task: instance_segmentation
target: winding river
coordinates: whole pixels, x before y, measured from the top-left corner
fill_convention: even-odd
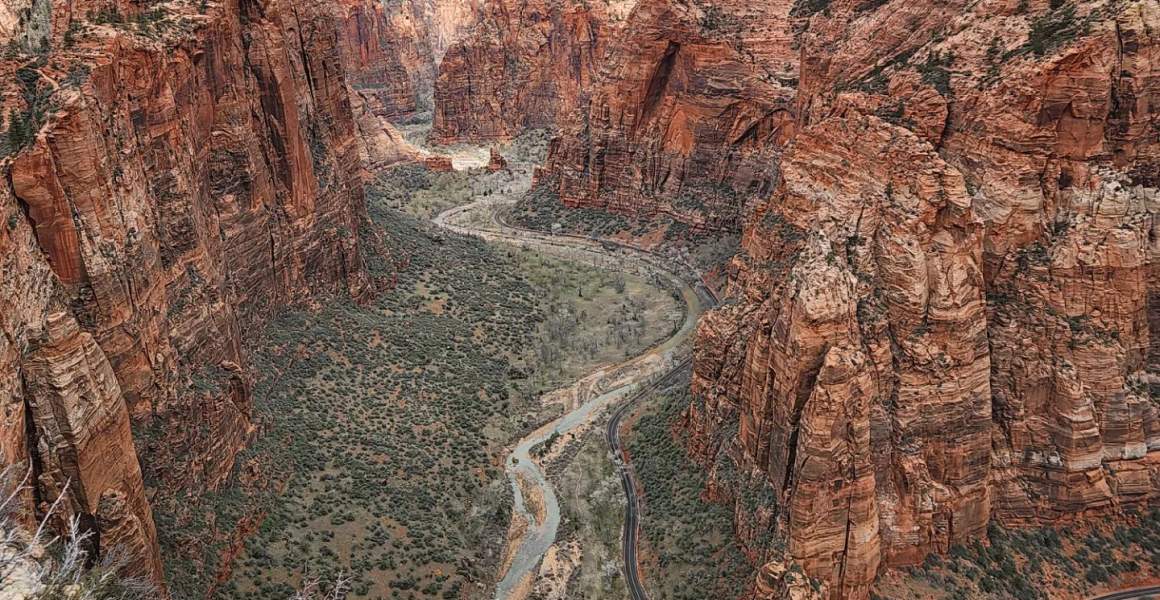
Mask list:
[[[541,467],[531,456],[532,449],[555,434],[562,435],[588,426],[639,387],[664,374],[677,362],[704,306],[699,294],[659,258],[646,252],[602,243],[577,236],[556,236],[507,226],[497,215],[510,201],[480,199],[470,204],[449,209],[432,219],[436,225],[460,234],[474,236],[490,242],[503,243],[536,250],[556,257],[632,274],[665,279],[680,295],[686,305],[682,325],[669,338],[630,360],[598,369],[563,390],[581,399],[572,410],[535,430],[518,442],[506,460],[506,472],[514,494],[513,519],[523,519],[528,525],[523,534],[509,541],[509,566],[496,587],[494,599],[505,600],[524,597],[530,589],[538,565],[554,542],[560,522],[560,506],[554,488]]]

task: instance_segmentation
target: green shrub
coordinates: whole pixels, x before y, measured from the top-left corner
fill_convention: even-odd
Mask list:
[[[1027,41],[1024,47],[1038,56],[1042,56],[1073,39],[1086,27],[1085,23],[1078,22],[1076,18],[1076,6],[1070,2],[1066,2],[1058,6],[1053,2],[1052,10],[1032,21]]]

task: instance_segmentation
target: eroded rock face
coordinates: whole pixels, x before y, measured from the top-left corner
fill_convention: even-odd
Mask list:
[[[336,0],[341,29],[339,33],[340,45],[351,83],[367,100],[373,112],[381,117],[392,119],[409,116],[429,108],[438,64],[448,44],[473,22],[475,13],[474,2],[459,0],[406,0],[399,2],[384,2],[377,0]]]
[[[352,86],[349,91],[354,118],[358,131],[359,150],[365,178],[373,177],[375,173],[384,168],[399,164],[417,161],[421,158],[422,152],[406,140],[403,134],[386,119],[375,114],[372,107],[374,101],[368,94],[355,90]]]
[[[129,419],[114,372],[104,353],[89,333],[82,331],[71,313],[57,307],[50,308],[41,337],[32,341],[24,358],[22,375],[25,405],[30,453],[35,457],[36,493],[44,502],[51,502],[64,495],[71,506],[54,516],[61,522],[65,516],[79,516],[83,527],[97,528],[105,548],[118,548],[142,559],[134,565],[139,574],[154,576],[161,568],[155,531],[134,448]]]
[[[815,586],[807,577],[799,564],[793,563],[788,565],[783,561],[771,561],[764,566],[756,578],[753,597],[758,600],[821,600],[828,597],[824,585]]]
[[[406,0],[399,2],[382,2],[378,0],[336,0],[331,7],[339,24],[339,43],[349,85],[349,93],[359,134],[360,154],[367,174],[388,166],[423,159],[422,152],[407,142],[391,123],[431,110],[436,69],[448,46],[475,22],[478,10],[475,2],[459,0]]]
[[[365,212],[357,142],[334,17],[326,5],[299,6],[280,0],[211,3],[204,14],[167,14],[178,25],[147,36],[128,27],[90,25],[70,49],[50,56],[35,85],[63,84],[55,96],[62,104],[31,143],[5,167],[8,183],[0,193],[0,253],[2,257],[0,379],[5,418],[1,446],[7,463],[34,466],[37,503],[51,504],[70,481],[68,507],[101,531],[102,542],[131,550],[136,567],[160,580],[161,572],[152,515],[143,490],[142,469],[162,496],[184,488],[198,492],[220,485],[250,434],[250,385],[241,338],[279,308],[325,293],[361,295],[369,290],[356,234]],[[56,70],[85,56],[88,75],[75,80]],[[130,416],[140,434],[136,451],[130,433]],[[61,30],[55,30],[53,48],[63,48]]]
[[[489,162],[487,166],[488,171],[495,172],[505,170],[509,167],[507,161],[496,147],[491,147],[489,157]]]
[[[32,0],[3,0],[0,4],[0,43],[8,43],[14,39],[18,44],[26,41],[30,34],[35,35],[36,32],[30,31],[27,21],[33,4]]]
[[[700,325],[694,383],[697,400],[687,414],[694,450],[714,471],[713,494],[736,501],[738,523],[754,522],[730,473],[754,473],[775,490],[773,502],[790,557],[827,584],[832,598],[865,598],[878,570],[919,563],[928,553],[983,536],[991,518],[1007,525],[1045,525],[1110,513],[1160,497],[1157,404],[1157,249],[1160,80],[1157,76],[1159,8],[1153,3],[1031,3],[1023,13],[1018,2],[920,4],[898,0],[867,8],[864,3],[834,0],[813,15],[800,6],[802,61],[796,135],[781,161],[782,182],[746,223],[742,254],[733,264],[732,292],[738,301],[707,316]]]
[[[435,110],[432,138],[437,143],[482,142],[511,139],[526,128],[552,128],[578,106],[582,94],[591,86],[610,36],[618,28],[631,2],[622,0],[611,3],[574,0],[490,0],[483,5],[478,21],[466,36],[448,49],[440,65],[435,87]]]
[[[742,460],[778,486],[791,557],[811,575],[827,581],[835,594],[865,594],[884,558],[920,556],[983,533],[988,516],[986,465],[990,454],[989,368],[981,251],[982,223],[975,215],[961,175],[911,133],[871,116],[853,115],[831,118],[803,131],[782,160],[782,184],[772,199],[760,207],[747,226],[738,281],[746,282],[741,303],[710,315],[702,325],[694,382],[696,392],[709,398],[703,409],[689,412],[693,428],[711,428],[716,419],[736,414]],[[714,354],[721,331],[744,340],[733,353]],[[953,424],[955,436],[943,435]]]
[[[698,228],[739,231],[746,205],[752,198],[767,197],[774,181],[776,156],[794,129],[792,107],[798,75],[798,52],[793,46],[789,0],[760,3],[726,1],[690,3],[668,0],[641,0],[612,45],[590,97],[564,125],[560,136],[553,142],[541,184],[553,187],[565,205],[601,208],[628,215],[667,215]]]

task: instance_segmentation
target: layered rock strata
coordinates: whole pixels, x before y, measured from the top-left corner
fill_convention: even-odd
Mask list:
[[[407,141],[402,133],[386,119],[376,114],[373,109],[373,100],[367,93],[357,91],[352,86],[349,91],[354,119],[358,132],[359,151],[365,178],[373,178],[375,174],[385,168],[400,164],[414,162],[423,159],[423,152]]]
[[[707,405],[688,414],[702,441],[714,438],[713,423],[721,418],[738,420],[736,440],[744,464],[757,470],[777,488],[791,555],[811,575],[826,580],[835,594],[866,592],[884,555],[914,557],[982,534],[988,520],[987,473],[990,439],[990,390],[981,248],[982,230],[961,176],[908,131],[868,115],[831,118],[803,131],[782,161],[782,183],[773,198],[759,208],[746,231],[737,279],[746,285],[740,302],[714,314],[701,325],[695,385]],[[955,435],[948,440],[946,426],[953,424]],[[697,448],[704,455],[712,443]]]
[[[368,290],[356,233],[365,213],[359,170],[359,151],[333,14],[325,5],[300,6],[283,0],[229,0],[219,3],[161,5],[146,18],[129,18],[142,8],[131,2],[96,16],[78,3],[53,7],[50,53],[32,63],[26,56],[6,61],[12,112],[32,125],[29,139],[4,162],[6,185],[0,187],[0,328],[0,395],[4,408],[2,449],[6,463],[34,473],[31,501],[41,512],[65,494],[63,517],[75,515],[98,532],[101,548],[122,547],[134,555],[134,568],[161,581],[161,561],[141,470],[162,495],[183,488],[197,493],[220,485],[250,434],[250,384],[241,340],[275,310],[322,293],[361,294]],[[140,434],[135,450],[130,421]]]
[[[435,86],[435,108],[432,140],[437,143],[484,142],[510,139],[527,128],[552,128],[579,106],[581,97],[591,86],[611,35],[617,29],[631,3],[624,0],[610,3],[573,0],[490,0],[483,5],[476,24],[464,37],[448,49],[441,62]]]
[[[376,0],[341,0],[337,3],[341,25],[340,39],[344,62],[348,66],[350,82],[366,99],[373,112],[382,118],[395,119],[409,116],[424,109],[430,102],[438,62],[435,43],[430,33],[434,15],[428,13],[428,6],[435,3],[416,0],[389,3]]]
[[[789,2],[748,3],[731,1],[690,3],[667,0],[641,0],[611,46],[589,98],[563,126],[561,134],[553,143],[540,185],[549,186],[566,206],[602,208],[633,216],[666,216],[701,229],[739,231],[746,208],[757,198],[768,196],[776,176],[776,156],[794,129],[793,104],[798,76],[798,51],[794,46]]]
[[[752,523],[770,514],[790,558],[826,584],[833,598],[866,598],[875,575],[886,567],[917,564],[929,553],[983,537],[991,520],[1010,526],[1044,525],[1108,514],[1160,498],[1160,421],[1156,399],[1160,243],[1157,237],[1160,80],[1157,76],[1160,10],[1154,3],[1038,2],[863,3],[832,0],[823,10],[814,3],[798,3],[802,63],[795,136],[781,162],[782,181],[746,222],[742,253],[732,266],[733,303],[709,315],[700,325],[694,381],[696,400],[686,415],[695,451],[714,472],[712,494],[735,503],[738,524],[756,561],[762,556]],[[754,476],[772,497],[756,512],[743,493]]]
[[[508,169],[508,165],[507,161],[496,147],[490,148],[489,161],[487,168],[489,172],[496,172]]]

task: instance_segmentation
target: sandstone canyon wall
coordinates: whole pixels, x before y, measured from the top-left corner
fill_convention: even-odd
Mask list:
[[[165,4],[146,8],[132,1],[95,10],[83,2],[53,4],[49,49],[41,55],[20,54],[3,62],[9,130],[17,120],[29,129],[26,141],[2,162],[6,182],[0,189],[0,386],[4,417],[0,447],[6,463],[34,473],[30,501],[42,511],[64,493],[65,516],[76,515],[98,532],[101,547],[124,547],[133,554],[135,570],[162,579],[150,501],[161,495],[219,486],[250,434],[250,383],[241,339],[277,310],[320,294],[364,294],[369,287],[356,234],[365,212],[356,134],[341,57],[339,29],[329,5],[278,0],[226,0],[222,2]],[[157,436],[138,435],[137,449],[130,429],[157,431]]]
[[[336,0],[341,30],[339,36],[343,57],[352,86],[366,97],[373,113],[381,117],[393,120],[409,117],[430,108],[437,68],[448,46],[473,24],[476,17],[476,3],[469,0],[405,0],[397,2],[385,2],[378,0]]]
[[[836,598],[864,598],[881,568],[919,563],[929,553],[985,536],[987,525],[1051,525],[1137,507],[1160,497],[1160,364],[1156,350],[1160,331],[1160,178],[1160,9],[1155,2],[866,2],[836,0],[795,6],[802,56],[795,136],[782,158],[780,184],[747,218],[741,253],[732,265],[732,303],[708,315],[699,327],[694,378],[696,400],[685,415],[694,451],[714,474],[709,493],[736,506],[736,519],[754,560],[779,573],[783,559],[799,563]],[[759,538],[772,529],[785,541],[784,549]]]
[[[624,0],[609,3],[574,0],[488,0],[481,8],[476,23],[460,40],[449,47],[440,64],[435,85],[435,109],[432,138],[437,143],[482,142],[511,139],[526,128],[552,128],[579,105],[581,96],[590,88],[611,35],[619,28],[630,5]]]
[[[432,108],[436,70],[449,45],[459,38],[476,21],[478,8],[475,1],[451,0],[407,0],[399,2],[382,2],[378,0],[335,0],[332,8],[339,25],[339,39],[343,64],[346,70],[352,106],[359,134],[360,152],[366,177],[387,166],[424,159],[424,153],[406,141],[392,123],[418,118]]]
[[[776,156],[794,129],[792,110],[798,76],[798,52],[794,46],[790,3],[785,0],[763,3],[725,1],[692,3],[669,0],[641,0],[609,51],[588,101],[564,124],[560,136],[554,141],[540,185],[553,189],[566,206],[603,208],[622,214],[651,217],[663,214],[700,229],[739,232],[743,213],[752,199],[768,195],[776,175]]]

